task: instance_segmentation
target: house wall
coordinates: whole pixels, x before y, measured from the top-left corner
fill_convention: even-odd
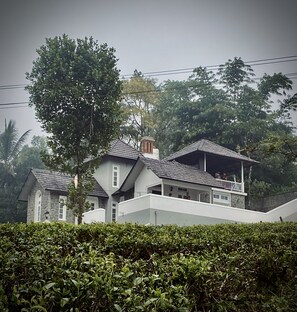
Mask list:
[[[105,157],[102,161],[99,166],[95,171],[94,176],[95,178],[105,191],[109,197],[106,203],[106,222],[111,222],[111,207],[114,202],[118,203],[118,198],[112,196],[113,193],[117,191],[118,187],[113,187],[112,183],[113,165],[117,165],[119,168],[119,187],[123,183],[134,164],[136,161],[124,159],[116,157]]]
[[[235,194],[231,193],[231,207],[233,207],[245,209],[245,196],[237,194]]]
[[[35,196],[37,191],[40,190],[42,195],[41,204],[41,219],[40,221],[42,222],[46,220],[46,216],[45,212],[50,211],[51,200],[50,196],[50,192],[43,189],[40,184],[36,181],[33,186],[31,191],[28,196],[28,200],[27,219],[27,223],[34,222],[35,204]]]
[[[36,181],[31,191],[28,196],[27,222],[27,223],[34,222],[35,204],[35,196],[37,191],[40,190],[42,194],[41,207],[41,218],[40,222],[49,221],[58,221],[59,199],[60,194],[54,193],[43,189],[37,181]],[[66,214],[66,222],[71,223],[75,223],[75,218],[72,211],[67,209]],[[47,220],[46,217],[46,212],[49,212]]]
[[[58,219],[59,217],[59,198],[61,195],[56,193],[52,193],[50,198],[51,198],[50,220],[51,221],[57,221],[71,223],[75,223],[75,217],[72,210],[71,209],[67,209],[66,212],[66,220],[64,221]]]
[[[155,175],[152,171],[147,169],[147,166],[144,166],[139,175],[136,179],[135,184],[134,193],[134,197],[142,196],[143,195],[147,194],[147,188],[151,187],[154,185],[156,185],[161,184],[162,180]]]

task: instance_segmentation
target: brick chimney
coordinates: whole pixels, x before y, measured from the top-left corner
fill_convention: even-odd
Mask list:
[[[155,149],[155,140],[151,137],[146,136],[142,138],[140,144],[140,151],[143,155],[144,156],[150,158],[159,159],[159,151],[156,147]]]

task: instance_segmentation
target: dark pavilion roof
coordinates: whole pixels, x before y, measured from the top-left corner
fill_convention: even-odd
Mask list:
[[[165,158],[167,160],[176,160],[181,157],[191,154],[195,152],[199,152],[216,155],[232,159],[243,161],[251,164],[254,163],[258,163],[258,162],[250,158],[240,154],[225,147],[219,145],[208,140],[204,139],[202,139],[189,145],[173,154]]]
[[[133,160],[137,160],[139,156],[143,155],[138,151],[124,142],[119,139],[116,139],[111,142],[110,150],[108,151],[107,155],[117,157],[129,159]]]
[[[68,189],[68,185],[74,178],[69,175],[58,172],[40,169],[31,169],[31,170],[23,186],[19,196],[19,200],[24,200],[26,201],[28,197],[28,193],[29,193],[36,179],[43,189],[55,192],[62,193],[67,193]],[[97,181],[95,180],[94,188],[89,194],[90,196],[103,197],[109,198],[107,194]]]

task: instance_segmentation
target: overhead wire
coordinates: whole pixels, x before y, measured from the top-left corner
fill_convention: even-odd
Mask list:
[[[246,61],[245,64],[246,64],[254,66],[267,65],[279,63],[290,62],[297,61],[297,55],[293,55],[291,56],[284,56],[272,58],[268,58]],[[196,68],[200,66],[196,66],[197,67],[192,67],[176,69],[172,69],[160,71],[155,71],[145,72],[141,74],[144,76],[157,76],[175,74],[179,74],[191,72]],[[19,88],[23,88],[28,84],[12,84],[10,85],[0,85],[0,90],[14,89]],[[211,65],[201,66],[202,67],[211,70],[217,70],[222,66],[224,67],[225,64],[217,64],[215,65]],[[121,75],[121,77],[131,77],[134,75],[132,74],[123,74],[125,75]]]
[[[254,66],[267,65],[279,63],[290,62],[297,61],[297,55],[293,55],[291,56],[283,56],[279,57],[262,59],[248,61],[244,63],[246,64]],[[175,74],[179,74],[192,72],[196,67],[190,67],[192,68],[173,69],[161,71],[155,71],[142,73],[143,77],[157,76]],[[0,106],[8,106],[6,107],[1,107],[0,109],[18,108],[25,107],[29,106],[22,104],[29,104],[29,102],[12,102],[10,103],[0,103]],[[0,85],[0,90],[8,90],[20,88],[24,88],[27,84],[12,84],[10,85]],[[161,92],[160,88],[157,90],[147,90],[125,93],[122,95],[137,94],[155,92]],[[213,65],[201,66],[209,70],[217,70],[225,64],[221,65]],[[284,74],[285,76],[289,76],[290,79],[297,79],[297,71],[292,73]],[[251,83],[255,83],[255,80],[261,80],[260,76],[252,79]],[[122,77],[132,77],[133,74],[122,75]],[[15,105],[19,105],[15,107]]]
[[[26,105],[15,107],[14,106],[16,105],[29,104],[29,102],[12,102],[8,103],[0,103],[0,106],[10,106],[5,108],[1,107],[0,108],[1,109],[15,108],[22,107],[29,107]],[[158,89],[137,91],[124,93],[121,95],[146,94],[144,93],[162,92],[160,91],[164,88],[163,87],[159,87]],[[285,76],[290,76],[289,79],[297,79],[297,73],[288,73],[290,74],[285,74]],[[260,77],[256,77],[252,79],[253,80],[245,83],[250,84],[256,83],[255,79],[256,80],[260,80],[262,78]],[[179,86],[177,87],[171,87],[170,90],[175,90],[181,88],[183,88],[183,86]],[[195,85],[188,85],[188,87],[195,87]],[[219,83],[214,83],[214,85],[222,85]]]

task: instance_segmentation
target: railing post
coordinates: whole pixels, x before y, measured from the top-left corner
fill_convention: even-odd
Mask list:
[[[242,192],[246,191],[244,189],[244,170],[243,161],[241,161],[241,184]]]

